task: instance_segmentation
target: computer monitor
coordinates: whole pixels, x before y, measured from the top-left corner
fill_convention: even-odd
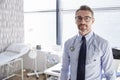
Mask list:
[[[120,50],[118,49],[112,48],[113,55],[114,59],[120,59]]]

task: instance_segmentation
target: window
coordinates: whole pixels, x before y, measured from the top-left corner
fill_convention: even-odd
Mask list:
[[[94,24],[93,27],[94,32],[95,32],[100,35],[106,39],[111,43],[112,47],[120,47],[120,43],[119,45],[120,41],[120,37],[118,37],[120,33],[120,22],[119,24],[120,18],[120,10],[106,10],[104,11],[95,11],[95,19],[96,19]]]
[[[56,9],[56,0],[51,0],[53,1],[49,0],[24,0],[24,11],[26,12],[39,11],[51,11]]]
[[[75,23],[75,10],[79,8],[79,7],[81,7],[79,6],[84,4],[89,6],[93,8],[95,15],[95,22],[93,26],[93,28],[94,32],[95,32],[106,39],[111,43],[112,47],[120,47],[120,37],[118,37],[120,33],[120,26],[119,28],[120,24],[119,22],[120,20],[120,2],[119,0],[113,1],[115,0],[91,0],[93,1],[89,0],[61,0],[61,15],[62,19],[61,17],[62,32],[63,30],[62,35],[62,46],[66,40],[71,37],[78,33],[76,24]]]
[[[71,37],[78,33],[76,24],[75,23],[75,10],[81,6],[79,5],[83,5],[84,4],[89,6],[92,7],[95,13],[95,22],[93,26],[93,30],[98,34],[111,42],[112,46],[115,47],[120,47],[120,38],[118,37],[120,33],[120,27],[119,29],[120,23],[119,24],[120,18],[120,2],[119,0],[113,1],[115,0],[91,0],[59,0],[60,4],[59,2],[60,8],[59,7],[60,17],[60,31],[57,31],[62,35],[61,39],[62,44],[60,45],[63,45],[66,40]],[[25,41],[34,45],[39,44],[43,44],[52,45],[56,44],[56,37],[58,37],[57,33],[56,32],[59,28],[55,25],[59,23],[56,23],[56,1],[58,0],[24,0],[25,20]]]
[[[25,42],[31,44],[33,46],[38,45],[36,44],[43,45],[55,45],[56,43],[56,10],[55,12],[56,6],[56,2],[55,0],[49,1],[51,0],[24,0],[24,19],[25,35]]]

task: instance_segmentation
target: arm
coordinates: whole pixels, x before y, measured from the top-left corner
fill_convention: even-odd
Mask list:
[[[69,62],[70,64],[69,60],[70,61],[67,47],[68,47],[66,43],[65,42],[64,48],[64,52],[62,58],[62,66],[61,71],[60,80],[67,80],[68,78],[69,66]]]
[[[113,57],[112,50],[109,44],[107,43],[106,43],[102,46],[103,50],[102,63],[102,68],[103,68],[106,79],[107,80],[116,80],[116,73],[114,67]]]

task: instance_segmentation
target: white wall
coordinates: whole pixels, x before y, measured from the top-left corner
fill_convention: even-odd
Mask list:
[[[0,0],[0,52],[4,50],[8,45],[14,42],[23,42],[24,40],[24,27],[23,20],[24,22],[23,7],[23,0]]]

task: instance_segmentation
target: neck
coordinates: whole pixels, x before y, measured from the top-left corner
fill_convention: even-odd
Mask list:
[[[91,32],[91,30],[89,31],[85,32],[87,31],[79,31],[79,35],[80,33],[83,37],[84,36]]]

